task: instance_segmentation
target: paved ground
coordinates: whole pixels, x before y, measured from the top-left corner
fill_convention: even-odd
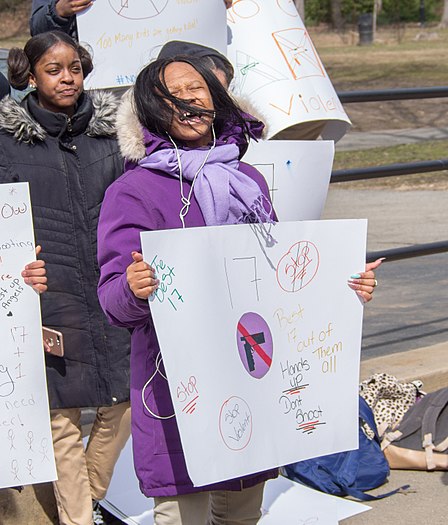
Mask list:
[[[376,271],[379,283],[374,299],[365,309],[363,348],[363,359],[428,346],[448,340],[448,253],[392,262],[386,262]],[[346,218],[367,218],[369,222],[368,231],[368,251],[379,251],[396,247],[448,240],[448,191],[343,190],[343,184],[333,184],[330,189],[323,217],[327,219]]]
[[[446,525],[448,521],[447,515],[448,489],[448,472],[433,472],[401,471],[396,470],[391,473],[389,481],[386,485],[370,492],[376,495],[381,494],[405,485],[410,485],[411,491],[407,494],[396,494],[381,500],[366,503],[373,509],[359,515],[340,521],[341,525],[390,525]]]
[[[399,361],[404,375],[411,377],[414,370],[416,379],[424,369],[434,378],[436,386],[447,386],[448,358],[448,253],[382,264],[377,273],[380,285],[375,293],[375,299],[365,309],[362,351],[362,368],[365,374],[369,363],[376,364],[376,371],[395,372]],[[448,192],[426,191],[390,191],[344,190],[342,185],[332,185],[323,218],[367,217],[369,221],[368,251],[377,251],[400,246],[448,240]],[[372,510],[340,522],[349,525],[373,525],[393,523],[397,525],[447,525],[448,472],[392,471],[387,485],[371,492],[376,495],[409,484],[413,492],[406,494],[398,494],[369,504]],[[448,128],[438,134],[432,130],[416,133],[402,130],[385,134],[350,134],[336,147],[347,150],[386,145],[407,143],[430,138],[448,138]]]

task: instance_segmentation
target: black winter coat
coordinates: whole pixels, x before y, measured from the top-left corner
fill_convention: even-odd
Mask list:
[[[105,190],[122,172],[122,161],[115,136],[115,124],[116,103],[111,94],[102,92],[91,98],[86,94],[81,95],[75,115],[70,119],[63,114],[50,112],[38,106],[35,93],[29,94],[20,105],[7,96],[0,103],[0,183],[28,182],[30,187],[36,242],[42,246],[42,258],[46,261],[48,289],[41,297],[43,324],[61,331],[64,337],[65,357],[46,356],[47,376],[51,408],[92,407],[107,406],[129,400],[129,370],[130,338],[126,330],[109,326],[98,301],[96,288],[99,276],[96,253],[96,235],[99,212]]]

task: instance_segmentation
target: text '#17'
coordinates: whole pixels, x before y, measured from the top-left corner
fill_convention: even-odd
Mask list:
[[[184,302],[182,295],[175,286],[174,280],[175,278],[174,267],[167,264],[156,255],[153,259],[150,264],[154,269],[156,276],[159,280],[159,286],[153,295],[161,304],[167,299],[176,312],[180,304]]]

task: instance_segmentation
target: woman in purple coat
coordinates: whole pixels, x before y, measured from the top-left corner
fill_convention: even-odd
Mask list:
[[[158,284],[153,271],[141,258],[140,231],[236,223],[241,221],[266,222],[275,219],[264,178],[256,169],[239,161],[247,147],[249,138],[258,136],[263,126],[260,122],[243,117],[239,109],[213,74],[192,57],[162,59],[150,64],[138,75],[129,109],[129,120],[121,115],[120,143],[129,169],[108,190],[102,205],[98,235],[98,253],[101,270],[99,297],[104,310],[112,323],[132,329],[131,371],[132,427],[135,465],[142,493],[155,498],[155,519],[157,524],[206,525],[211,501],[213,523],[254,524],[259,520],[264,481],[277,475],[275,470],[221,483],[208,487],[194,488],[188,475],[175,418],[165,418],[174,412],[166,380],[158,373],[146,389],[147,407],[142,404],[141,392],[146,382],[155,372],[159,348],[147,300]],[[134,121],[132,112],[136,112],[141,128],[134,130],[127,125]],[[145,144],[138,142],[142,129]]]
[[[123,154],[127,161],[127,172],[108,188],[102,205],[98,233],[98,255],[101,273],[98,291],[101,304],[111,323],[132,330],[131,357],[131,395],[134,462],[142,493],[155,498],[154,516],[156,525],[255,524],[259,521],[264,482],[278,474],[273,470],[205,487],[195,488],[188,475],[168,386],[160,360],[160,351],[147,300],[159,284],[152,268],[142,259],[140,240],[141,231],[253,222],[264,223],[275,220],[265,180],[256,169],[239,161],[247,148],[249,139],[260,136],[263,124],[242,113],[214,75],[193,57],[179,56],[171,59],[160,59],[145,67],[137,78],[133,93],[125,99],[118,121],[118,135]],[[362,275],[356,286],[369,299],[373,290],[373,271]],[[141,398],[145,388],[145,403]]]

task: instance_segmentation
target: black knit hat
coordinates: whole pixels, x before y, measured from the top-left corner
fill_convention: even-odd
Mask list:
[[[0,72],[0,99],[9,94],[10,94],[10,86],[7,80],[4,75]]]
[[[157,59],[171,58],[177,56],[209,57],[217,68],[223,71],[226,75],[229,84],[232,79],[234,74],[234,69],[230,61],[222,54],[218,51],[212,48],[198,44],[190,42],[173,40],[166,43],[161,49],[158,55]]]

